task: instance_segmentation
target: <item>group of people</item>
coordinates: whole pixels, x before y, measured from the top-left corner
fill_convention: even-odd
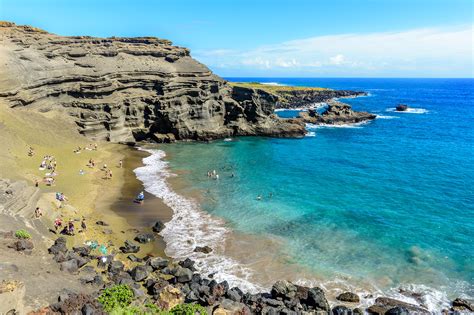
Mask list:
[[[57,166],[57,162],[54,156],[50,155],[45,155],[47,156],[44,156],[39,168],[39,170],[49,170],[49,172],[45,174],[43,178],[43,182],[45,182],[47,186],[52,186],[55,182],[55,178],[53,178],[57,175],[56,170]],[[39,182],[36,182],[36,186],[38,187]]]
[[[98,147],[96,143],[92,144],[90,144],[86,147],[82,148],[83,147],[78,146],[73,152],[77,154],[80,153],[81,153],[82,150],[87,150],[91,151],[92,150],[96,151]]]
[[[75,233],[75,226],[73,220],[69,220],[63,227],[63,222],[61,218],[59,217],[57,218],[56,218],[54,222],[55,232],[57,233],[58,230],[60,230],[60,234],[73,236]],[[83,232],[87,227],[85,222],[85,218],[83,218],[81,222],[81,226]]]
[[[104,164],[102,168],[102,169],[105,173],[104,179],[112,179],[112,170],[106,166],[108,165],[106,164]]]
[[[207,174],[208,177],[213,179],[218,180],[219,178],[219,174],[217,174],[216,170],[212,170],[214,171],[208,171]]]

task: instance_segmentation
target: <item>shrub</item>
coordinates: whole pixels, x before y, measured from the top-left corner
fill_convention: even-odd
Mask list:
[[[197,314],[202,315],[207,315],[207,313],[206,309],[202,306],[198,304],[182,304],[176,306],[172,309],[170,311],[171,314],[176,315],[193,315]]]
[[[31,237],[31,235],[26,231],[22,229],[15,231],[15,235],[17,238],[24,239],[30,239]]]
[[[99,303],[101,303],[105,311],[110,312],[115,309],[120,308],[125,308],[129,306],[133,300],[134,294],[130,287],[126,285],[117,285],[112,287],[104,289],[101,294],[97,299]]]

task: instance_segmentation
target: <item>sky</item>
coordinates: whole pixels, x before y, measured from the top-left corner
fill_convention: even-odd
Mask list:
[[[259,0],[37,0],[0,0],[0,19],[40,27],[50,32],[63,35],[120,36],[154,36],[171,40],[174,44],[190,48],[192,56],[205,64],[218,74],[227,77],[474,77],[474,69],[473,0]]]

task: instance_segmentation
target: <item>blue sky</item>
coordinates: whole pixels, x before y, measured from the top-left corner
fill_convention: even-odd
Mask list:
[[[120,36],[153,36],[170,39],[176,44],[190,48],[193,56],[207,65],[218,74],[224,76],[257,76],[354,77],[473,77],[473,0],[336,0],[329,1],[305,0],[270,1],[244,0],[201,0],[157,1],[131,0],[126,1],[90,0],[0,0],[0,19],[22,24],[29,24],[63,35]]]

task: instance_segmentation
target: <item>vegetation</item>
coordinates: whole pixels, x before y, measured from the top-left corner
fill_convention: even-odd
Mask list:
[[[119,309],[128,307],[131,303],[134,297],[134,294],[130,287],[126,285],[117,285],[106,289],[102,291],[102,293],[98,298],[98,302],[101,303],[105,311],[111,312],[115,309]]]
[[[31,237],[31,235],[26,231],[22,229],[15,231],[15,236],[20,239],[30,239]]]
[[[98,298],[98,302],[101,303],[106,312],[112,315],[207,315],[206,309],[200,305],[196,304],[184,304],[175,306],[172,310],[166,311],[160,310],[155,304],[145,304],[143,307],[132,305],[134,294],[130,287],[126,285],[116,285],[112,287],[104,289]]]
[[[257,82],[230,82],[231,87],[232,86],[243,87],[263,90],[269,93],[273,93],[295,91],[301,91],[299,90],[308,91],[312,90],[314,91],[318,91],[329,90],[326,88],[314,87],[292,86],[274,85],[264,84]]]

